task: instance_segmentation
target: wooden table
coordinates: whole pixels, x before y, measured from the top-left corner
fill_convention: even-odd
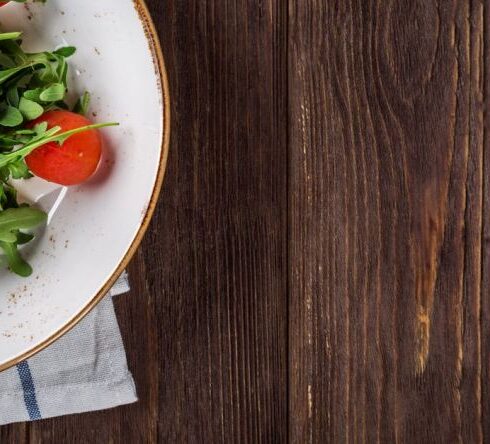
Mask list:
[[[290,442],[475,443],[490,440],[490,268],[489,117],[486,92],[490,91],[490,5],[485,1],[415,1],[333,0],[263,1],[149,0],[161,36],[172,89],[172,145],[164,189],[153,223],[130,268],[133,292],[117,301],[118,315],[141,400],[138,404],[114,410],[1,428],[0,443],[175,443]]]

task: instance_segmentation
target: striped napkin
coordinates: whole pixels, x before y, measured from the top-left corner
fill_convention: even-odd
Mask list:
[[[123,274],[109,293],[93,311],[72,330],[49,347],[33,357],[0,374],[0,425],[91,411],[106,409],[137,401],[136,391],[133,379],[127,367],[126,356],[111,297],[129,291],[127,274]]]

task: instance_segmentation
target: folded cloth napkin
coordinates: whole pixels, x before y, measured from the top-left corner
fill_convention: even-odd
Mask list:
[[[115,314],[111,296],[127,292],[129,288],[127,275],[123,274],[110,292],[93,311],[68,333],[53,344],[35,356],[0,374],[0,425],[110,408],[137,401],[137,397],[133,379],[127,368],[126,356]]]

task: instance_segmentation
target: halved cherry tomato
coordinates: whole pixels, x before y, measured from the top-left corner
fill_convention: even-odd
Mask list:
[[[61,146],[54,142],[48,143],[35,150],[25,158],[29,168],[35,175],[48,181],[64,185],[74,185],[82,183],[94,173],[100,161],[102,150],[102,139],[98,130],[89,130],[69,137]],[[72,112],[62,110],[48,111],[30,124],[33,126],[38,123],[47,122],[49,128],[59,126],[62,132],[88,125],[92,123],[84,117]]]

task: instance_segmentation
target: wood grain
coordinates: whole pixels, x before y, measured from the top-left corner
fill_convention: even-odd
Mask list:
[[[287,200],[286,112],[285,9],[277,2],[190,2],[166,1],[161,20],[168,23],[174,16],[176,25],[162,28],[174,97],[174,123],[170,164],[161,206],[143,247],[146,270],[145,277],[150,293],[156,296],[158,349],[161,368],[157,428],[162,442],[228,442],[232,439],[248,442],[285,439],[287,416],[287,267],[286,256]]]
[[[291,364],[290,394],[292,442],[415,442],[420,443],[481,442],[488,400],[488,378],[482,378],[482,363],[488,361],[488,347],[481,334],[489,320],[482,318],[482,300],[486,311],[488,291],[480,285],[489,267],[482,267],[482,233],[484,150],[483,102],[484,96],[484,2],[331,1],[290,2],[289,49],[291,192],[290,199],[291,229],[290,247],[291,307],[290,342]]]
[[[172,142],[167,176],[157,212],[142,246],[131,265],[132,293],[115,302],[141,402],[114,410],[0,428],[0,443],[109,442],[145,442],[442,443],[476,443],[490,441],[490,200],[488,182],[490,175],[490,119],[486,104],[490,83],[490,7],[483,1],[321,0],[284,1],[148,0],[162,39],[172,90]]]

